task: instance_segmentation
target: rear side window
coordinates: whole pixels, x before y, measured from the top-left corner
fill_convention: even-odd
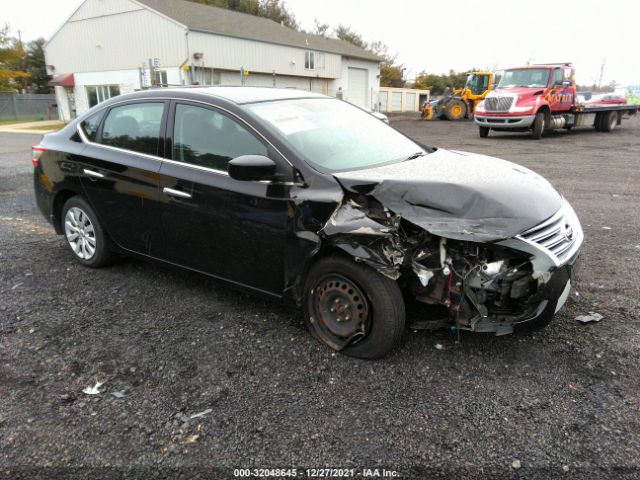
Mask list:
[[[90,116],[85,120],[81,124],[81,128],[83,132],[89,141],[95,141],[100,123],[103,117],[105,112],[104,110],[100,110],[100,111]]]
[[[102,144],[151,155],[157,155],[160,138],[160,130],[165,103],[136,103],[113,108],[109,112],[104,122],[101,138]]]
[[[214,110],[185,104],[176,104],[173,143],[173,159],[179,161],[223,171],[227,171],[227,163],[232,159],[242,155],[254,154],[267,156],[267,148],[243,126],[234,120]]]

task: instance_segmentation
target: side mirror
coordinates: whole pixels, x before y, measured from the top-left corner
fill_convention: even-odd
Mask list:
[[[245,155],[232,159],[228,164],[228,173],[231,178],[242,181],[253,181],[268,180],[272,179],[276,171],[276,165],[274,161],[262,155]]]

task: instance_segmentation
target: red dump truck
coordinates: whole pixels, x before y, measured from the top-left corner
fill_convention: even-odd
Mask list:
[[[487,137],[490,131],[530,131],[532,138],[539,139],[545,131],[557,129],[568,129],[580,126],[593,126],[598,131],[609,132],[615,129],[621,122],[624,114],[635,115],[638,110],[638,105],[619,105],[585,104],[579,103],[576,94],[575,71],[571,63],[533,65],[505,70],[498,85],[475,109],[475,121],[479,128],[480,137]]]

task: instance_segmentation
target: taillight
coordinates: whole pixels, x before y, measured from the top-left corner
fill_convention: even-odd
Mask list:
[[[37,145],[32,147],[32,161],[34,168],[37,168],[39,164],[39,160],[42,155],[46,150],[46,148],[40,145]]]

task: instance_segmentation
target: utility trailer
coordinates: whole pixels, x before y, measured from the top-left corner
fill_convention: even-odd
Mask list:
[[[598,131],[609,132],[621,124],[623,115],[635,115],[638,111],[638,105],[594,105],[579,103],[576,94],[575,71],[571,63],[533,65],[505,70],[497,88],[488,94],[484,101],[476,106],[474,119],[479,128],[480,137],[487,137],[490,131],[530,131],[532,138],[539,139],[545,131],[560,129],[569,130],[574,127],[585,126],[594,126]]]

